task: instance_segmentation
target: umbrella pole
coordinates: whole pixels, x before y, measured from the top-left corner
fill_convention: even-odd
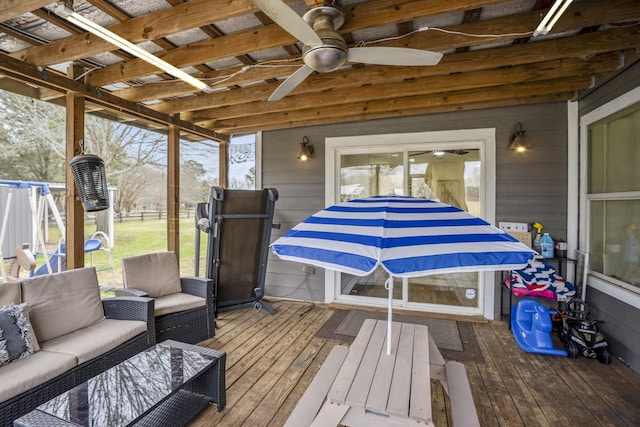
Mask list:
[[[391,345],[392,323],[392,312],[393,290],[393,277],[394,276],[390,275],[385,284],[388,291],[388,319],[387,323],[388,327],[387,336],[387,355],[391,355]]]

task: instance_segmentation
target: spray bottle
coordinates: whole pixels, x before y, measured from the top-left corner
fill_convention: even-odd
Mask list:
[[[539,254],[541,254],[541,241],[540,243],[541,238],[541,234],[543,227],[541,223],[535,222],[533,226],[537,231],[533,244],[533,250],[537,252]]]

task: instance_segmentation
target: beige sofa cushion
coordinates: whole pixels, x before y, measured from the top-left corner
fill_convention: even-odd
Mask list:
[[[0,283],[0,308],[1,308],[9,304],[15,304],[17,305],[21,303],[20,281],[12,282]]]
[[[142,290],[148,293],[150,297],[155,298],[181,292],[182,290],[180,282],[178,261],[175,252],[159,252],[155,253],[147,254],[122,259],[122,264],[124,284],[128,288],[133,288]]]
[[[155,299],[154,304],[154,315],[159,316],[165,314],[177,312],[200,307],[204,306],[206,302],[205,298],[183,293],[179,293],[160,297]]]
[[[71,369],[77,365],[77,358],[73,355],[61,353],[54,353],[45,351],[41,351],[23,359],[16,360],[7,365],[0,367],[0,403],[10,398],[26,391],[60,375]]]
[[[95,268],[91,267],[65,271],[60,273],[38,276],[22,281],[21,288],[23,301],[29,303],[29,316],[37,339],[41,343],[94,324],[105,318],[99,290],[99,286]]]
[[[99,356],[138,335],[145,332],[147,326],[146,322],[129,320],[105,319],[92,325],[48,341],[40,343],[42,350],[70,354],[75,356],[80,364]]]

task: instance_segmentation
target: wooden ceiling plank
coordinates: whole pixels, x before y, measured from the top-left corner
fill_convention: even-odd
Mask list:
[[[535,43],[466,52],[448,55],[443,58],[440,64],[430,67],[389,67],[375,66],[349,71],[338,71],[321,75],[312,75],[295,90],[291,96],[327,89],[344,88],[365,82],[376,84],[399,79],[415,78],[483,70],[572,57],[584,57],[624,49],[637,47],[640,43],[640,25],[608,30],[597,33],[584,34],[570,38],[551,39]],[[194,98],[183,98],[152,105],[155,110],[171,113],[218,107],[266,99],[265,92],[269,93],[275,88],[275,84],[245,88],[238,92],[230,91],[204,95]]]
[[[3,22],[26,13],[43,7],[51,3],[51,0],[0,0],[0,22]]]
[[[460,0],[456,1],[442,0],[419,1],[409,0],[383,0],[379,1],[359,3],[342,8],[345,16],[345,26],[339,31],[350,32],[383,24],[397,24],[420,17],[470,10],[496,4],[505,3],[505,0]]]
[[[208,129],[203,128],[151,109],[142,105],[121,99],[103,90],[87,86],[81,82],[70,79],[60,74],[28,64],[0,52],[0,73],[22,81],[51,89],[76,92],[82,95],[89,101],[113,109],[131,114],[136,117],[140,117],[165,124],[173,124],[187,131],[209,138],[219,140],[227,140],[226,136],[220,135]]]
[[[601,83],[613,77],[621,70],[611,70],[593,76],[594,78],[587,87],[572,90],[565,92],[552,93],[548,94],[544,93],[550,82],[546,82],[542,88],[533,88],[533,92],[528,92],[525,87],[517,96],[503,98],[500,93],[504,88],[496,88],[491,90],[491,95],[480,101],[474,102],[470,100],[457,104],[453,103],[435,106],[417,106],[413,108],[400,102],[401,109],[385,111],[383,107],[377,113],[371,108],[366,108],[350,116],[347,112],[355,107],[350,105],[345,111],[338,111],[336,115],[327,115],[321,118],[315,118],[312,111],[311,118],[293,117],[294,121],[283,121],[270,124],[263,123],[256,127],[248,126],[238,126],[231,129],[222,128],[217,130],[222,133],[252,133],[262,130],[284,129],[295,127],[308,126],[355,121],[369,120],[412,115],[490,108],[505,106],[554,102],[575,99],[581,90],[583,94],[593,89],[592,84],[594,80]],[[630,49],[624,52],[626,59],[627,66],[640,59],[640,52],[635,49]],[[205,127],[211,127],[214,121],[210,121]],[[464,93],[459,91],[458,95]],[[518,88],[523,89],[523,85]]]
[[[72,34],[84,34],[84,31],[69,22],[63,18],[51,13],[45,9],[41,9],[35,10],[32,13],[45,21],[57,26]],[[133,59],[132,55],[121,50],[116,50],[111,53],[125,61]],[[85,62],[86,60],[81,60],[76,61],[76,65],[81,65],[90,69],[99,67],[94,61],[88,68]]]
[[[257,51],[285,45],[293,42],[293,38],[278,25],[273,24],[232,34],[214,39],[208,39],[158,54],[157,56],[177,67],[185,67],[216,60],[241,55],[247,52],[247,46],[251,46],[251,51]],[[126,62],[110,65],[95,71],[88,76],[90,84],[98,86],[124,80],[128,80],[160,72],[157,68],[140,59],[134,59]]]
[[[193,0],[186,3],[109,26],[108,29],[133,43],[154,40],[190,29],[210,24],[216,20],[221,20],[238,16],[258,10],[251,0]],[[14,53],[12,56],[35,65],[48,65],[61,62],[75,60],[80,58],[118,49],[94,35],[86,33],[53,42],[46,46],[34,47]]]
[[[236,117],[245,117],[286,111],[303,109],[311,105],[323,108],[334,105],[392,98],[414,95],[425,95],[442,92],[442,88],[452,91],[468,90],[474,88],[489,88],[500,86],[581,75],[583,76],[615,70],[619,64],[618,55],[611,54],[588,61],[575,58],[522,65],[506,68],[471,72],[453,75],[429,77],[407,81],[376,85],[375,90],[366,91],[359,88],[354,88],[297,96],[288,97],[277,102],[255,102],[198,111],[182,117],[196,123],[209,121],[215,119],[226,119]]]
[[[128,21],[133,18],[123,10],[109,2],[104,0],[86,0],[95,7],[120,22]],[[165,50],[173,49],[177,46],[165,38],[154,40],[154,44]],[[164,79],[171,80],[175,80],[174,77],[166,73],[159,73],[158,75]],[[211,70],[207,66],[198,70],[204,72]],[[112,52],[122,57],[123,52],[119,50]],[[132,59],[129,54],[123,53],[126,55],[126,59]],[[63,18],[59,18],[61,21],[66,22]]]
[[[113,25],[108,28],[133,43],[156,39],[190,29],[210,24],[214,22],[249,13],[254,13],[259,10],[251,0],[194,0],[174,7],[156,12],[127,21],[126,25],[122,23]],[[469,0],[453,2],[446,0],[432,0],[428,2],[416,2],[412,0],[377,0],[350,7],[345,10],[345,25],[340,31],[345,33],[378,25],[392,23],[398,23],[424,16],[470,9],[503,2],[506,0]],[[93,55],[114,49],[101,43],[89,42],[81,37],[76,37],[52,43],[51,51],[33,48],[17,53],[18,58],[37,65],[48,65],[61,61],[77,59],[83,55]],[[281,42],[280,47],[296,40],[289,36],[286,42]],[[177,66],[185,65],[173,63]]]
[[[640,3],[633,0],[616,0],[613,5],[591,0],[578,4],[586,4],[579,10],[577,22],[564,20],[566,28],[559,28],[562,32],[571,27],[576,28],[581,28],[588,24],[607,22],[613,22],[632,16],[640,16]],[[475,23],[452,27],[453,30],[478,34],[501,33],[517,33],[533,26],[539,18],[536,12],[507,18],[498,18],[480,23]],[[447,48],[453,48],[480,43],[477,38],[470,42],[466,36],[450,36],[437,32],[422,32],[414,34],[411,42],[390,42],[384,45],[395,45],[432,50],[443,50]],[[282,69],[276,68],[253,68],[226,81],[224,85],[240,85],[255,81],[271,79],[282,75]],[[170,91],[166,96],[174,96],[179,94],[163,84],[152,97],[150,89],[140,98],[124,96],[128,99],[137,100],[164,99],[162,90]],[[416,69],[412,67],[391,67],[399,80],[414,73]],[[333,79],[345,82],[344,72],[336,71],[320,76],[321,79]],[[234,71],[222,70],[197,77],[203,78],[227,75]],[[96,85],[110,82],[108,78],[98,80],[96,74],[105,71],[97,71],[93,76],[91,81]],[[313,76],[296,89],[296,93],[304,93],[303,87],[312,85]],[[114,76],[131,79],[136,76],[122,73],[114,67]],[[390,67],[368,67],[370,75]],[[193,87],[175,82],[185,89],[183,93],[194,93]],[[232,52],[220,50],[220,57],[231,56]],[[171,63],[176,63],[177,58],[173,58]],[[509,36],[512,41],[517,36]],[[446,62],[448,54],[441,62]],[[390,74],[384,78],[393,78]],[[326,82],[330,88],[331,82]],[[403,75],[401,68],[405,69]],[[291,72],[296,71],[293,67]],[[140,89],[138,93],[144,90]]]
[[[467,111],[479,109],[496,108],[508,106],[522,105],[565,101],[571,98],[573,92],[566,92],[556,94],[514,97],[487,101],[471,102],[460,105],[443,105],[397,110],[375,113],[362,113],[323,118],[319,118],[302,120],[296,119],[295,121],[289,120],[283,122],[271,124],[265,124],[258,126],[247,126],[237,127],[230,129],[222,129],[222,133],[235,134],[246,134],[264,131],[276,130],[309,126],[328,125],[336,123],[359,122],[369,120],[392,118],[451,112]]]
[[[592,79],[588,76],[575,76],[577,77],[550,80],[498,87],[494,87],[491,91],[480,89],[440,93],[423,96],[410,96],[393,99],[379,100],[322,108],[311,108],[302,110],[268,114],[247,118],[215,121],[206,126],[224,130],[246,126],[258,126],[278,123],[284,121],[301,121],[326,117],[338,117],[342,115],[353,115],[359,113],[372,113],[449,105],[464,105],[465,103],[482,102],[498,99],[560,93],[573,93],[578,90],[588,88]]]
[[[276,24],[238,32],[212,40],[206,40],[175,49],[158,55],[167,62],[179,67],[184,67],[248,53],[247,46],[253,51],[285,46],[296,41],[292,36]],[[495,0],[490,0],[474,2],[452,2],[441,0],[422,2],[381,0],[367,3],[368,10],[374,10],[373,14],[368,12],[366,16],[376,18],[365,22],[359,22],[360,14],[339,31],[344,33],[377,25],[401,22],[430,14],[426,12],[436,10],[440,13],[458,10],[463,10],[468,3],[492,4],[502,2]],[[131,80],[145,75],[158,73],[157,69],[139,58],[123,64],[115,64],[96,71],[89,76],[92,85],[101,85],[122,80]]]

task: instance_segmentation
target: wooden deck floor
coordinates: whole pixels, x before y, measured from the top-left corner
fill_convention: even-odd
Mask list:
[[[481,426],[581,426],[640,426],[640,377],[616,359],[609,366],[584,358],[572,359],[523,353],[517,346],[503,321],[473,323],[477,339],[484,362],[465,362]],[[275,316],[252,308],[226,312],[219,315],[216,337],[200,344],[227,351],[227,407],[218,414],[213,404],[190,424],[194,427],[217,426],[281,426],[284,422],[336,341],[314,338],[315,333],[334,312],[330,307],[291,302],[274,302]],[[441,387],[434,382],[432,402],[435,426],[450,426],[447,410],[448,401]]]

